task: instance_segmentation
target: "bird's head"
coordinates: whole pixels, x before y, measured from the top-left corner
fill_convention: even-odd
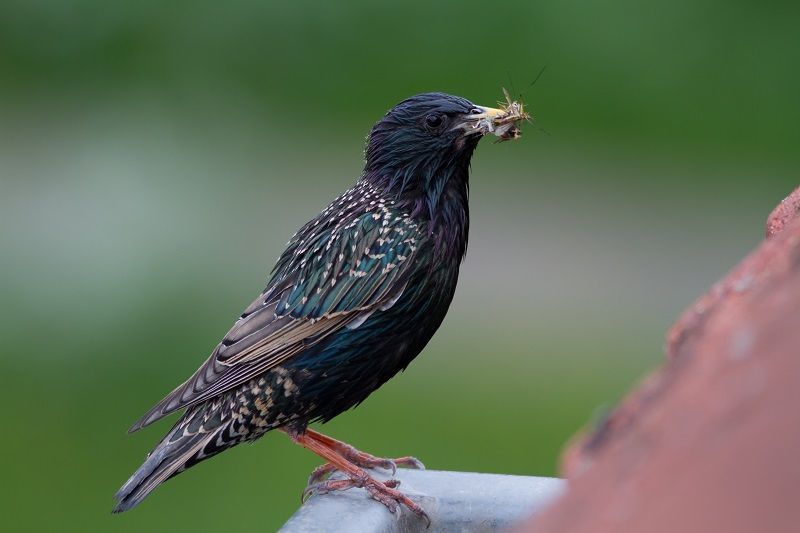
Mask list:
[[[404,100],[395,106],[373,127],[368,139],[365,155],[366,161],[364,177],[390,195],[401,196],[440,193],[445,184],[452,178],[462,179],[466,183],[470,158],[480,139],[488,133],[497,133],[496,121],[508,115],[508,111],[477,105],[464,98],[442,93],[423,93]]]

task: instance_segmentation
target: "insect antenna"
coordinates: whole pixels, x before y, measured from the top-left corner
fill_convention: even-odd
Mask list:
[[[526,90],[526,92],[534,86],[538,81],[546,69],[548,64],[544,64],[537,75],[531,83]],[[521,101],[524,94],[522,92],[519,97],[520,102]]]

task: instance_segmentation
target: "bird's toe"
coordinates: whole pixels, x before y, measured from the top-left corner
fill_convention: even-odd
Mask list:
[[[331,474],[337,470],[333,464],[329,463],[325,463],[317,467],[316,467],[309,477],[307,483],[307,488],[320,482],[324,480]]]
[[[396,513],[400,505],[404,506],[426,522],[426,527],[430,527],[431,522],[429,517],[424,510],[407,496],[394,488],[399,485],[399,480],[392,479],[382,483],[370,478],[365,485],[365,487],[372,498],[385,505],[392,514]]]
[[[302,491],[301,499],[303,502],[313,495],[320,494],[326,494],[334,491],[338,491],[350,489],[350,488],[363,486],[363,483],[358,480],[349,478],[344,479],[328,480],[309,485]]]
[[[419,470],[425,470],[426,468],[424,464],[418,459],[412,456],[405,456],[393,460],[396,465]]]

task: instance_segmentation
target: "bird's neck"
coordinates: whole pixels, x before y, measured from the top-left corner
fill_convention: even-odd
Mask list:
[[[468,239],[469,223],[468,184],[468,169],[464,170],[463,176],[453,176],[434,193],[434,199],[427,206],[427,218],[429,225],[429,231],[434,240],[434,252],[443,259],[458,262],[462,260],[466,252]]]
[[[395,200],[398,206],[426,225],[434,246],[435,253],[441,259],[459,262],[466,252],[469,226],[468,188],[469,174],[469,158],[429,168],[416,168],[422,176],[410,176],[407,168],[377,171],[366,169],[363,179],[380,189],[385,197]]]

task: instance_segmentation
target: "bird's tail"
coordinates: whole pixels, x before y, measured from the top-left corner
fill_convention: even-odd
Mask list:
[[[182,472],[195,464],[216,454],[240,441],[236,436],[230,434],[230,420],[222,423],[218,415],[209,417],[208,409],[202,405],[189,411],[162,440],[148,456],[145,461],[119,490],[115,496],[117,503],[112,512],[117,513],[126,511],[137,505],[159,485],[168,479]]]

